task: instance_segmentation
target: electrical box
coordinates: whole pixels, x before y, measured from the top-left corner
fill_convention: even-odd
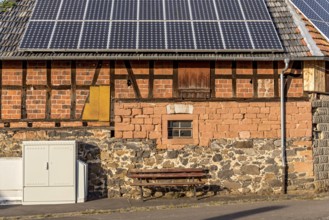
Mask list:
[[[75,203],[77,198],[76,191],[76,143],[75,141],[28,141],[23,143],[23,204],[54,204]]]

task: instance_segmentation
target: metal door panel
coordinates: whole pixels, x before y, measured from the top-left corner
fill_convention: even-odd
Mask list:
[[[48,170],[49,166],[48,161],[48,146],[46,145],[37,145],[33,146],[25,146],[24,149],[24,186],[48,186]]]
[[[73,145],[49,145],[49,186],[73,186],[75,182],[75,146]]]

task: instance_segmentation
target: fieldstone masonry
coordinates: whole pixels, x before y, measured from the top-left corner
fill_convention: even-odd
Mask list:
[[[320,95],[314,98],[312,103],[313,111],[313,121],[314,127],[313,131],[314,141],[313,146],[314,144],[314,153],[313,151],[314,159],[314,169],[316,181],[316,185],[318,190],[325,191],[329,190],[329,95]]]
[[[210,172],[210,177],[207,182],[206,187],[200,188],[198,193],[227,193],[240,194],[251,193],[266,194],[281,193],[281,172],[280,139],[255,138],[251,139],[232,138],[212,139],[207,147],[189,145],[179,149],[158,149],[155,140],[139,139],[119,139],[111,137],[111,131],[104,129],[74,129],[60,130],[51,129],[47,130],[0,130],[0,157],[6,157],[21,156],[21,141],[26,140],[77,140],[79,144],[79,159],[89,163],[89,198],[112,197],[127,197],[138,198],[140,191],[128,184],[133,181],[125,176],[130,168],[150,168],[195,167],[208,168]],[[287,143],[287,151],[289,166],[289,191],[312,190],[314,186],[311,138],[288,138]],[[187,190],[179,191],[173,189],[164,192],[165,196],[189,196],[193,194]]]

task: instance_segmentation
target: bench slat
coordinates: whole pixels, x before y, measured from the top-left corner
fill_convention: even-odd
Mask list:
[[[180,173],[197,172],[201,172],[203,173],[207,171],[206,169],[200,168],[169,168],[167,169],[133,169],[129,170],[130,173]]]
[[[129,185],[134,186],[189,186],[187,185],[193,186],[202,185],[206,183],[204,182],[177,182],[173,183],[133,183]]]
[[[206,177],[207,175],[203,173],[157,173],[151,174],[151,173],[149,174],[128,174],[127,176],[131,178],[136,178],[149,179],[166,178],[194,178],[192,177],[199,178]]]

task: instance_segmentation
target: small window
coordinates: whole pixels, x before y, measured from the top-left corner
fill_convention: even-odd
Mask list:
[[[168,121],[168,139],[180,139],[178,138],[184,139],[193,138],[192,125],[192,121]]]

